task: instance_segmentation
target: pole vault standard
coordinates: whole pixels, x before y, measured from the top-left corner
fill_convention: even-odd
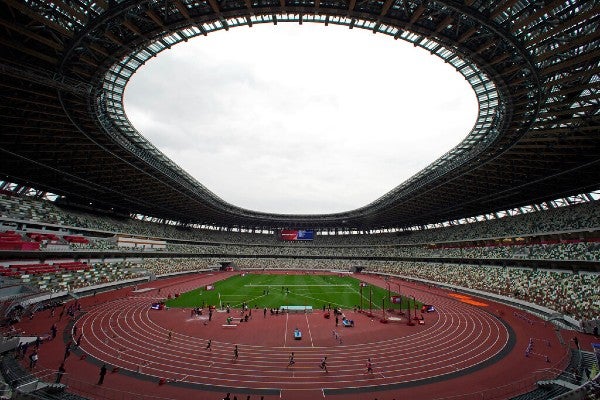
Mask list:
[[[373,316],[372,309],[373,304],[372,303],[372,288],[373,287],[369,286],[370,293],[369,294],[369,304],[370,308],[369,315],[371,317]]]
[[[400,299],[400,315],[404,315],[404,312],[402,310],[402,302],[401,287],[400,283],[395,282],[398,287],[398,292]]]
[[[360,288],[360,310],[362,313],[363,309],[363,282],[360,282],[359,286]]]
[[[417,313],[417,305],[415,296],[412,296],[413,300],[414,316],[413,320],[418,320]],[[409,312],[409,316],[410,318],[410,314]]]
[[[391,291],[390,286],[391,286],[390,282],[386,281],[386,285],[388,293],[388,299],[390,299],[390,308],[394,307],[391,299]],[[385,317],[385,311],[384,313],[384,319]]]
[[[410,302],[410,297],[407,296],[408,312],[407,325],[409,326],[413,326],[415,325],[411,317],[411,310],[412,308]],[[414,296],[413,299],[413,305],[414,303]]]

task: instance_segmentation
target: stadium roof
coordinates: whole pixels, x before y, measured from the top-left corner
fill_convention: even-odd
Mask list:
[[[0,101],[0,178],[66,196],[69,201],[189,223],[252,228],[332,228],[369,229],[406,227],[462,218],[596,190],[600,187],[599,75],[600,71],[600,10],[595,0],[569,1],[477,0],[449,1],[386,0],[382,1],[300,0],[170,0],[164,1],[4,0],[0,6],[0,61],[2,97]],[[479,102],[478,120],[466,139],[428,167],[369,205],[342,213],[314,215],[283,215],[250,211],[227,203],[213,194],[137,133],[123,112],[123,91],[129,78],[145,61],[163,50],[192,37],[244,25],[281,22],[337,24],[369,30],[413,43],[444,59],[471,83]]]

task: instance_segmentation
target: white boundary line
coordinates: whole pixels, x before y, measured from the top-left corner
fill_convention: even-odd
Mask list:
[[[311,343],[311,347],[315,347],[314,346],[312,335],[310,328],[310,325],[308,319],[308,314],[305,314],[306,322],[307,322],[307,326]]]
[[[373,303],[374,309],[380,310],[381,308],[375,303]],[[363,293],[362,298],[365,299],[368,303],[369,299],[369,297],[368,299]],[[353,288],[354,292],[356,292],[359,296],[360,298],[360,293],[359,291]]]
[[[284,334],[284,348],[287,344],[287,341],[288,327],[289,313],[286,313],[286,320]]]
[[[282,287],[280,286],[289,287],[350,287],[353,285],[347,284],[326,284],[304,285],[273,285],[263,284],[265,285],[259,284],[249,284],[244,286],[249,287]]]

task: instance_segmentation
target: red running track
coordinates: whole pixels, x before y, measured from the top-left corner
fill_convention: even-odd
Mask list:
[[[448,292],[419,285],[403,283],[403,293],[435,306],[438,312],[425,314],[425,325],[407,326],[405,322],[384,324],[363,314],[344,309],[347,318],[355,320],[355,328],[335,327],[334,319],[324,319],[321,312],[263,316],[262,310],[253,310],[253,319],[233,329],[223,328],[228,316],[239,316],[239,312],[215,313],[210,323],[207,316],[192,317],[189,309],[150,310],[150,304],[162,296],[187,291],[230,275],[224,272],[217,277],[206,274],[153,282],[139,287],[136,292],[130,290],[114,292],[112,298],[90,298],[81,300],[85,312],[75,322],[84,339],[79,350],[88,354],[87,360],[69,359],[68,372],[75,378],[83,380],[97,374],[98,364],[105,363],[120,370],[106,379],[115,388],[163,398],[186,399],[191,395],[198,399],[221,399],[226,392],[239,393],[241,400],[248,394],[253,398],[315,399],[319,398],[368,399],[405,398],[434,399],[475,392],[517,381],[548,365],[543,359],[524,359],[523,351],[530,336],[551,340],[552,347],[542,349],[557,361],[564,353],[552,329],[541,324],[530,325],[512,316],[511,309],[487,302],[487,307],[470,305],[451,297]],[[87,397],[98,398],[108,397],[105,387],[86,391]],[[328,372],[321,370],[318,365],[322,356],[327,356]],[[302,340],[293,340],[293,328],[299,328],[303,334]],[[369,357],[373,361],[374,373],[366,373],[366,362]],[[385,286],[381,278],[365,277],[373,283]],[[288,367],[288,356],[295,352],[295,365]],[[233,361],[233,347],[239,346],[239,358]],[[333,330],[342,336],[342,344],[334,338]],[[212,342],[211,350],[205,349],[209,338]],[[497,317],[498,312],[506,315],[502,319]],[[157,385],[162,378],[167,384]]]

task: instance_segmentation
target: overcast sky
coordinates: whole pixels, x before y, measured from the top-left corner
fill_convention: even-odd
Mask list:
[[[461,141],[469,132],[476,120],[477,104],[473,91],[463,77],[437,57],[400,40],[365,30],[305,23],[301,27],[297,24],[257,25],[213,33],[176,46],[152,59],[133,76],[125,91],[125,108],[127,115],[138,131],[212,192],[231,204],[256,211],[305,214],[341,212],[365,206],[418,172]]]

